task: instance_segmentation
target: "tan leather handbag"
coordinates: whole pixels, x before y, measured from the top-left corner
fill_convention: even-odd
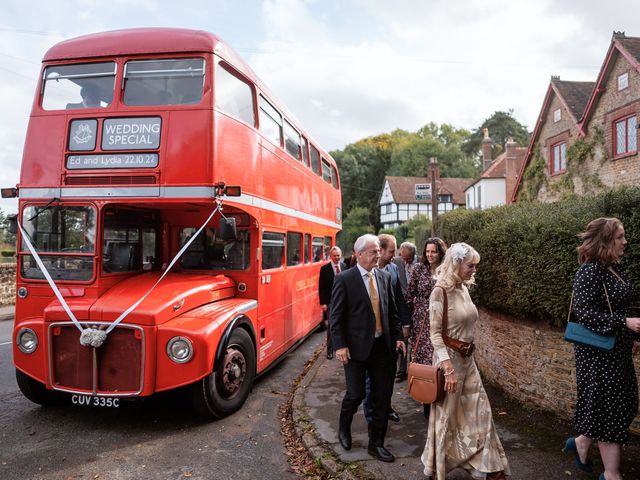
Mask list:
[[[424,322],[417,337],[416,344],[412,352],[411,360],[408,366],[408,391],[411,397],[420,403],[427,404],[433,403],[442,399],[445,393],[444,386],[445,381],[443,369],[432,365],[426,365],[414,362],[414,356],[422,339]],[[443,288],[444,296],[444,302],[443,317],[442,321],[443,327],[442,331],[446,333],[448,324],[448,305],[446,293]]]

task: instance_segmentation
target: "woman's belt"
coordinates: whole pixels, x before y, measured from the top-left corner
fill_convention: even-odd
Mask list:
[[[443,339],[446,346],[455,350],[459,352],[462,356],[467,357],[471,356],[475,348],[475,344],[472,342],[466,342],[453,338],[447,336],[443,336]]]

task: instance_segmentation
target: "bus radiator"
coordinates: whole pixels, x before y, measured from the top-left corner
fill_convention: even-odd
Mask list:
[[[144,332],[140,327],[119,326],[110,332],[104,344],[98,348],[84,346],[79,343],[80,332],[73,324],[58,325],[54,324],[50,329],[50,370],[52,387],[58,390],[103,395],[135,395],[141,393],[143,384]]]

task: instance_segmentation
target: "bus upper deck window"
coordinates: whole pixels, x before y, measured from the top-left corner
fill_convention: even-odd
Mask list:
[[[124,104],[132,106],[173,105],[199,104],[203,94],[205,67],[205,61],[201,58],[184,58],[180,59],[146,60],[130,61],[125,64],[124,77]]]
[[[46,110],[53,110],[99,108],[104,108],[111,104],[113,97],[116,69],[116,64],[112,62],[47,66],[44,73],[42,107]]]

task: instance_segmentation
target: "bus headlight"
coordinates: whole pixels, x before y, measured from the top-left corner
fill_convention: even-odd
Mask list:
[[[193,347],[191,342],[188,338],[180,336],[175,337],[171,338],[167,344],[167,353],[170,359],[176,363],[186,363],[193,357]]]
[[[38,338],[34,330],[27,328],[21,328],[16,337],[16,343],[18,347],[23,353],[30,354],[34,352],[37,348],[38,344]]]

